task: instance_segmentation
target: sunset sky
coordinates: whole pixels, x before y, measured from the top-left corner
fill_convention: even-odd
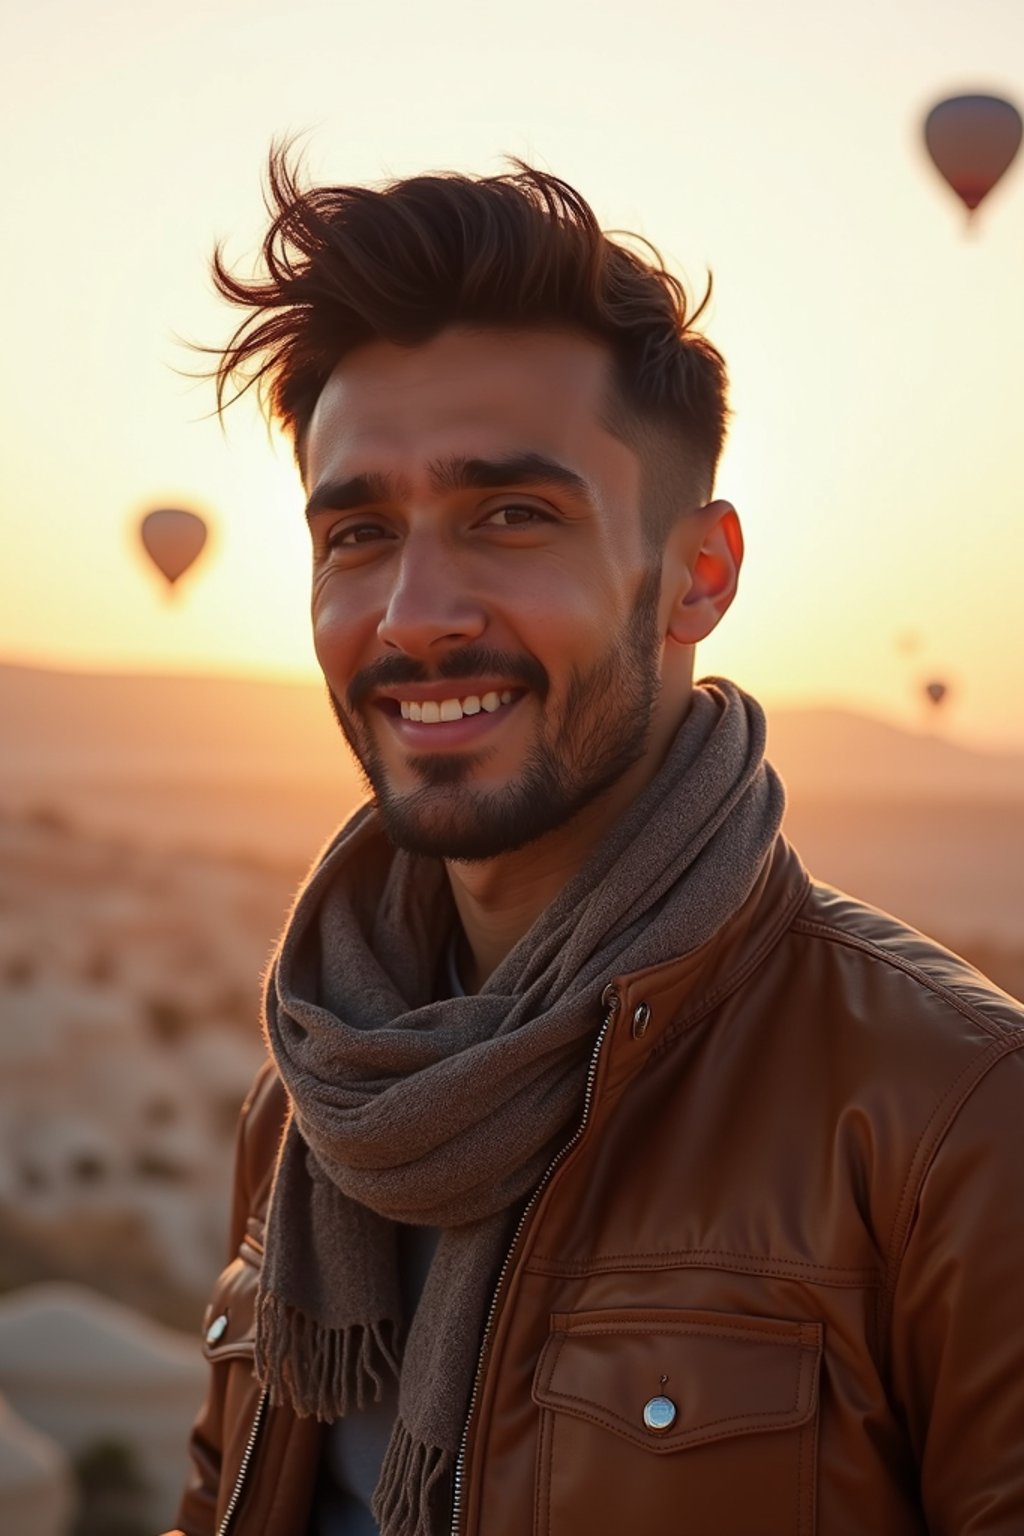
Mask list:
[[[919,130],[924,111],[941,96],[977,89],[1024,100],[1024,9],[1019,0],[724,1],[648,0],[606,9],[583,0],[523,0],[509,8],[462,0],[393,4],[176,0],[173,6],[42,0],[6,10],[2,26],[6,233],[1,250],[5,363],[0,380],[5,449],[0,461],[0,660],[108,670],[313,674],[301,488],[284,442],[270,441],[251,398],[212,420],[212,388],[181,376],[198,361],[176,338],[222,343],[234,321],[212,294],[206,266],[215,238],[246,268],[263,234],[261,179],[271,138],[301,132],[316,180],[372,182],[432,168],[494,173],[515,153],[568,178],[591,200],[603,224],[646,234],[697,290],[711,268],[716,289],[707,329],[730,363],[735,415],[717,489],[740,508],[749,550],[738,603],[701,656],[701,671],[726,672],[770,703],[838,703],[922,726],[921,683],[938,676],[951,683],[942,726],[956,740],[1024,748],[1024,154],[966,232],[963,210],[926,160]],[[168,601],[137,550],[136,523],[145,508],[170,502],[207,512],[214,528],[208,554]]]

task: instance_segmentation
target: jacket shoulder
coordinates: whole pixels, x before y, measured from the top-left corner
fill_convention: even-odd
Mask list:
[[[268,1058],[260,1067],[241,1109],[237,1140],[236,1167],[236,1189],[244,1195],[249,1214],[255,1217],[265,1217],[280,1144],[288,1118],[289,1100],[281,1078],[272,1059]]]
[[[902,1018],[926,1017],[929,1029],[977,1035],[978,1042],[1001,1042],[1008,1050],[1024,1045],[1024,1007],[962,957],[897,918],[824,883],[813,880],[792,924],[793,933],[818,942],[830,957],[828,963],[846,975],[851,987],[850,996],[883,996],[900,1008]]]

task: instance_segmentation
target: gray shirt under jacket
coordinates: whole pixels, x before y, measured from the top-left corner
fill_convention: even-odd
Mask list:
[[[328,1426],[307,1536],[378,1536],[378,1528],[370,1506],[397,1412],[398,1385],[390,1380],[380,1402],[363,1411]],[[398,1225],[399,1274],[404,1316],[411,1318],[421,1295],[440,1233],[438,1228]],[[454,933],[439,966],[438,995],[465,996],[455,963],[456,937]]]

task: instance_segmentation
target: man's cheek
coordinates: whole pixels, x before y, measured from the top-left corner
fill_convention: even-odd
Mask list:
[[[344,686],[344,678],[338,676],[348,668],[351,638],[344,620],[340,600],[336,594],[325,594],[321,599],[315,597],[312,612],[312,631],[315,652],[322,671],[334,687]]]

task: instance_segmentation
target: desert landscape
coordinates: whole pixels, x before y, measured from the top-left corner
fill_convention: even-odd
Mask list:
[[[319,688],[313,685],[214,679],[91,676],[2,666],[0,708],[5,727],[0,796],[0,1306],[44,1282],[70,1282],[87,1290],[60,1296],[61,1318],[95,1292],[176,1333],[160,1347],[169,1357],[186,1338],[199,1366],[198,1332],[206,1295],[221,1261],[236,1110],[263,1052],[258,1022],[260,976],[298,880],[318,847],[364,793]],[[1024,759],[976,751],[841,711],[772,711],[771,752],[789,787],[788,831],[815,873],[905,917],[966,955],[1015,996],[1024,995]],[[171,1519],[170,1491],[152,1488],[137,1531]],[[73,1466],[94,1466],[96,1446],[87,1440],[71,1445]],[[20,1413],[20,1399],[6,1379],[0,1314],[0,1389]],[[79,1475],[86,1510],[97,1497]]]

